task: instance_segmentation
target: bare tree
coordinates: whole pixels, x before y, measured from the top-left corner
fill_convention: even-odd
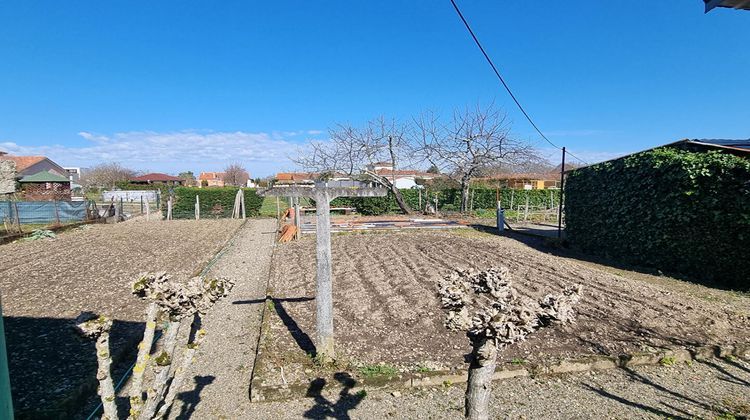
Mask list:
[[[186,171],[178,174],[178,177],[184,179],[185,181],[185,185],[188,186],[193,186],[197,185],[196,178],[193,172],[191,171]]]
[[[84,172],[83,176],[81,180],[81,184],[86,187],[105,187],[114,188],[117,182],[124,182],[128,181],[136,175],[136,171],[125,167],[120,164],[115,162],[105,163],[95,166]]]
[[[446,174],[460,184],[461,192],[461,211],[466,212],[468,207],[470,181],[478,175],[483,168],[503,162],[510,163],[528,156],[532,151],[531,146],[509,137],[509,126],[503,113],[491,106],[484,109],[478,106],[473,109],[455,110],[450,120],[443,122],[439,116],[432,112],[426,112],[414,119],[414,130],[410,134],[413,138],[410,142],[415,149],[414,154],[438,168],[440,172]]]
[[[249,179],[249,174],[244,167],[237,163],[233,163],[228,166],[224,169],[224,175],[223,180],[226,185],[244,187]]]
[[[334,129],[330,130],[330,140],[326,142],[311,142],[308,150],[300,151],[292,161],[305,169],[323,173],[342,173],[350,177],[355,177],[363,175],[390,190],[401,210],[406,214],[413,212],[396,186],[399,165],[405,160],[409,150],[406,135],[407,127],[393,119],[388,119],[382,116],[368,122],[363,128],[357,128],[347,124],[340,124]],[[373,168],[377,162],[390,162],[391,171],[377,171]]]
[[[512,285],[508,269],[504,266],[482,271],[456,271],[439,282],[439,295],[443,307],[447,312],[444,326],[450,330],[465,332],[472,344],[467,388],[465,396],[465,415],[469,420],[489,419],[488,407],[492,377],[495,370],[498,350],[512,344],[523,340],[538,329],[573,322],[575,313],[572,307],[580,300],[581,286],[566,287],[560,295],[547,295],[538,301],[520,296]]]

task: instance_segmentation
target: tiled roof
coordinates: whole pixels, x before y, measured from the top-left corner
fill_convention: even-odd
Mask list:
[[[7,160],[13,160],[16,164],[16,171],[20,173],[26,169],[48,158],[44,156],[20,156],[4,155],[0,155],[0,159]]]
[[[149,182],[150,181],[164,182],[171,181],[183,181],[183,179],[181,178],[161,173],[150,173],[138,177],[132,178],[131,181]]]
[[[22,177],[18,182],[25,183],[40,183],[45,182],[64,183],[68,183],[71,181],[69,179],[59,175],[46,171],[42,171],[35,174]]]

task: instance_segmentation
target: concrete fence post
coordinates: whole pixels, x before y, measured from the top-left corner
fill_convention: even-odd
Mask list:
[[[321,188],[315,196],[317,225],[316,224],[317,276],[316,280],[317,292],[316,296],[317,346],[317,353],[322,361],[328,361],[335,357],[334,340],[332,287],[332,261],[330,227],[330,200],[329,195],[325,188]]]
[[[497,222],[497,228],[499,233],[503,233],[505,221],[504,210],[501,206],[501,202],[497,200],[497,211],[496,215],[497,219],[496,224]]]
[[[196,220],[200,220],[200,202],[199,195],[196,195],[195,210],[195,218]]]

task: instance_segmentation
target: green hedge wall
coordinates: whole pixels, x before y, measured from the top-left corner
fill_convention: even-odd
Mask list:
[[[201,218],[212,218],[231,217],[232,210],[238,187],[207,188],[187,187],[176,187],[174,190],[173,219],[194,218],[195,198],[197,194],[200,198],[200,202]],[[256,190],[249,188],[243,188],[245,197],[246,215],[249,217],[254,216],[258,216],[264,198],[256,194]],[[165,194],[162,198],[163,208],[166,215],[166,205],[167,197]]]
[[[558,205],[559,190],[522,190],[500,189],[499,194],[503,207],[510,208],[512,203],[514,208],[519,205],[525,205],[527,196],[529,200],[529,206],[543,206],[550,208]],[[393,195],[389,192],[388,196],[384,197],[358,198],[340,197],[332,201],[331,207],[344,206],[355,207],[359,213],[367,215],[377,215],[389,213],[399,213],[400,210]],[[432,202],[437,192],[438,198],[438,209],[444,211],[456,211],[460,210],[461,194],[459,189],[452,188],[438,190],[426,189],[422,190],[422,207],[428,198]],[[473,210],[489,209],[494,210],[496,206],[496,200],[498,192],[494,189],[482,188],[472,188]],[[404,199],[414,211],[419,210],[419,191],[415,189],[402,189],[401,192]]]
[[[733,288],[750,289],[750,263],[748,259],[750,244],[750,160],[719,152],[699,153],[667,148],[662,148],[577,170],[570,174],[566,183],[566,235],[572,244],[584,250],[634,264],[650,266],[668,272],[685,274],[690,277]]]

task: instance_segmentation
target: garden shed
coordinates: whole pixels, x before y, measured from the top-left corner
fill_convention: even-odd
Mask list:
[[[572,245],[585,251],[631,264],[656,268],[668,273],[683,274],[690,278],[742,289],[750,289],[750,265],[745,264],[750,241],[750,140],[702,140],[683,140],[622,157],[569,171],[565,187],[565,206],[566,236]]]
[[[32,175],[23,176],[19,181],[24,199],[28,201],[70,201],[71,197],[70,180],[63,176],[47,171],[43,171]]]

